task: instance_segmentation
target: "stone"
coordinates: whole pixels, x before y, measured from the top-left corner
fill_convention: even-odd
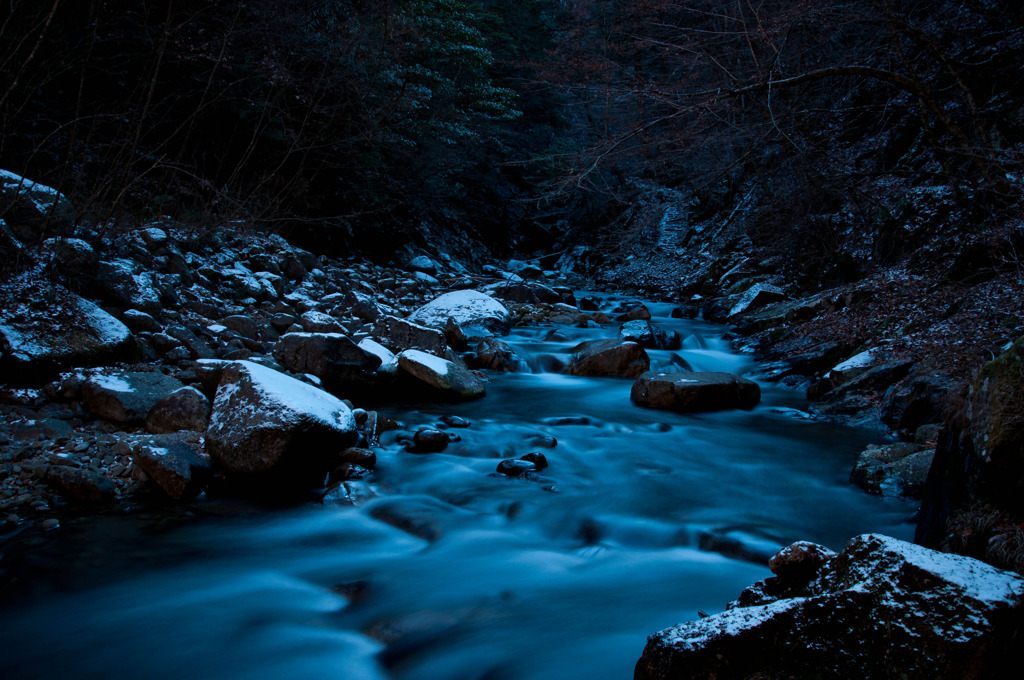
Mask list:
[[[435,276],[438,272],[438,264],[430,258],[424,255],[420,255],[412,259],[407,266],[408,271],[425,273],[431,276]]]
[[[475,290],[460,290],[444,294],[417,309],[408,319],[410,322],[433,328],[444,329],[449,318],[453,318],[461,326],[482,326],[499,335],[507,334],[511,326],[509,311],[499,302],[486,294]]]
[[[146,442],[135,445],[132,455],[134,463],[146,473],[147,477],[169,497],[175,499],[186,499],[195,497],[205,489],[212,475],[212,464],[187,442],[178,440],[164,443]]]
[[[632,387],[630,398],[635,404],[649,408],[667,409],[682,412],[700,412],[733,409],[752,409],[760,400],[760,388],[755,382],[729,373],[711,372],[661,373],[652,371],[642,374]]]
[[[75,468],[62,465],[46,465],[38,473],[46,484],[56,489],[66,500],[83,502],[104,503],[115,501],[117,497],[117,490],[113,483],[104,476],[91,470]]]
[[[337,319],[325,313],[311,310],[306,312],[301,315],[300,320],[301,325],[307,332],[314,333],[344,333],[345,329]]]
[[[573,348],[573,353],[567,373],[581,376],[637,377],[649,369],[650,361],[644,349],[638,343],[612,339],[587,341]]]
[[[125,423],[143,422],[156,403],[172,392],[183,387],[182,383],[177,379],[158,372],[106,371],[89,374],[82,386],[83,403],[91,411],[101,417],[114,422]]]
[[[496,471],[501,474],[515,478],[532,478],[539,469],[533,462],[521,459],[507,459],[501,461],[497,466]]]
[[[385,314],[380,305],[369,295],[355,291],[349,291],[344,298],[343,304],[353,316],[368,322],[376,322]]]
[[[546,469],[549,465],[546,457],[543,453],[537,452],[532,452],[520,457],[520,460],[532,463],[538,471]]]
[[[381,344],[391,350],[400,352],[404,350],[415,349],[438,355],[443,354],[447,346],[445,337],[442,331],[404,319],[391,316],[384,316],[375,325],[372,331],[373,337]]]
[[[547,303],[554,304],[562,302],[562,297],[554,290],[546,286],[536,283],[524,281],[505,281],[487,285],[480,291],[497,298],[519,303]]]
[[[66,232],[74,224],[74,209],[66,197],[57,190],[6,170],[0,170],[0,205],[6,209],[2,216],[17,238],[28,244],[38,241],[45,231]]]
[[[93,275],[99,259],[95,249],[87,242],[78,238],[67,238],[62,237],[47,239],[43,244],[52,257],[52,261],[61,276],[71,279],[85,278]]]
[[[149,411],[146,417],[146,427],[149,432],[155,434],[164,434],[183,430],[196,431],[205,431],[209,424],[211,409],[211,403],[202,392],[190,385],[176,390],[158,400]]]
[[[643,305],[637,305],[626,310],[615,317],[615,321],[625,322],[637,320],[647,320],[651,319],[651,314],[647,307]]]
[[[677,331],[668,331],[656,327],[646,320],[635,320],[626,322],[620,327],[619,336],[622,340],[635,342],[647,349],[653,349],[676,350],[682,347],[682,339]]]
[[[1017,648],[1024,618],[1024,578],[966,557],[944,554],[875,533],[854,537],[837,557],[805,551],[801,560],[825,561],[820,567],[801,571],[812,580],[802,585],[791,583],[783,590],[773,577],[744,592],[749,603],[735,602],[724,612],[672,627],[650,636],[635,669],[635,680],[690,678],[725,680],[752,678],[926,678],[940,680],[975,680],[1016,677]],[[790,560],[773,558],[779,566]]]
[[[450,441],[448,434],[437,429],[428,429],[419,430],[414,434],[413,441],[413,451],[420,453],[433,453],[440,452],[446,449]]]
[[[456,428],[467,428],[471,426],[471,422],[468,420],[459,416],[449,415],[441,416],[441,421],[451,427]]]
[[[730,318],[751,310],[773,303],[782,301],[786,298],[785,291],[775,286],[762,283],[756,283],[747,289],[730,309],[726,317]]]
[[[100,261],[97,265],[93,287],[98,295],[111,304],[126,309],[137,309],[153,315],[161,310],[161,299],[151,272],[141,270],[134,261],[126,259],[117,259],[108,261]]]
[[[921,497],[934,454],[934,448],[911,443],[898,442],[881,446],[869,445],[858,457],[850,476],[851,482],[874,494],[893,496]]]
[[[357,447],[350,447],[341,452],[338,458],[341,462],[360,466],[368,470],[375,469],[377,457],[375,453],[369,449]]]
[[[382,358],[358,345],[345,335],[334,333],[287,333],[280,338],[274,350],[274,358],[284,367],[297,373],[310,374],[320,378],[324,389],[336,394],[344,395],[353,390],[365,390],[376,385],[380,376],[378,370],[382,364]]]
[[[502,372],[513,372],[528,371],[528,367],[525,361],[519,356],[511,345],[497,338],[491,337],[480,341],[475,348],[475,354],[467,360],[471,368],[492,370]]]
[[[357,439],[355,419],[349,407],[333,395],[269,368],[249,361],[237,361],[224,367],[213,405],[210,425],[206,431],[206,447],[215,466],[229,475],[264,476],[281,486],[320,484],[336,460],[338,452],[354,445]]]
[[[419,383],[426,386],[439,395],[457,399],[475,399],[485,396],[486,391],[482,381],[471,372],[458,366],[454,362],[417,350],[406,350],[399,354],[399,365],[402,371],[416,379]]]
[[[231,315],[221,319],[220,324],[246,338],[250,340],[255,340],[259,339],[260,333],[258,325],[251,317],[242,315]]]
[[[149,333],[158,333],[162,331],[162,327],[158,321],[148,313],[133,309],[128,309],[123,314],[123,320],[125,324],[131,332],[136,333],[142,332]]]
[[[34,379],[74,367],[92,366],[135,359],[137,352],[134,338],[125,325],[92,303],[61,287],[34,281],[17,280],[10,286],[0,290],[0,367],[6,381],[24,377]]]
[[[166,329],[166,334],[181,342],[187,349],[192,359],[196,360],[203,359],[217,359],[217,354],[205,340],[200,337],[192,330],[183,326],[171,326]]]

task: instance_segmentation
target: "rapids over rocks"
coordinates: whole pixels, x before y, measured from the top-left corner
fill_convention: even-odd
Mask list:
[[[717,610],[749,584],[768,575],[767,558],[800,538],[838,549],[852,536],[871,531],[909,540],[911,505],[870,495],[849,485],[849,470],[871,434],[806,418],[798,393],[764,383],[761,404],[752,410],[690,415],[642,409],[630,403],[630,379],[576,377],[543,371],[581,341],[614,336],[617,326],[589,329],[547,327],[515,328],[507,339],[533,372],[488,373],[487,398],[462,404],[380,404],[381,412],[404,424],[406,434],[426,425],[460,436],[441,453],[411,454],[388,432],[358,506],[313,501],[269,508],[238,500],[206,498],[162,512],[103,515],[65,523],[61,543],[26,537],[7,557],[26,587],[0,603],[0,676],[7,678],[277,679],[286,677],[528,680],[579,678],[629,678],[649,632]],[[731,353],[719,327],[696,320],[670,319],[668,304],[649,304],[655,325],[681,333],[681,350],[648,350],[654,367],[679,354],[694,370],[748,373],[755,367],[749,358]],[[537,479],[512,478],[495,473],[498,462],[537,451],[550,463]],[[469,428],[453,428],[440,421],[447,414],[470,420]]]

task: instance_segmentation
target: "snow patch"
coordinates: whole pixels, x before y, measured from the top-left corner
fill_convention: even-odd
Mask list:
[[[872,365],[875,359],[876,348],[872,348],[858,354],[842,362],[831,369],[833,371],[844,371],[856,368],[862,368]]]
[[[408,360],[426,367],[433,372],[440,376],[446,375],[454,364],[447,360],[419,350],[405,350],[400,355]]]
[[[100,387],[111,391],[125,393],[136,392],[135,388],[122,376],[106,374],[99,374],[92,377],[91,381]]]

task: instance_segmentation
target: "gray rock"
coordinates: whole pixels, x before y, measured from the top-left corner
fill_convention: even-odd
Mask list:
[[[99,365],[109,362],[131,360],[136,356],[135,341],[127,327],[92,303],[58,286],[31,283],[12,287],[11,292],[0,293],[0,363],[0,367],[8,380],[22,374],[36,378],[47,373],[73,367]],[[17,294],[22,299],[6,299]]]
[[[911,443],[899,442],[880,446],[870,445],[859,456],[850,476],[851,482],[872,493],[890,496],[901,495],[916,498],[921,497],[934,454],[934,448]]]
[[[224,367],[214,402],[210,425],[206,432],[207,448],[215,465],[228,474],[248,476],[271,475],[276,482],[286,486],[293,484],[310,485],[319,484],[336,461],[337,453],[355,444],[357,437],[355,420],[349,407],[331,394],[266,367],[247,361],[238,361]]]
[[[172,392],[183,387],[182,383],[176,379],[158,372],[111,371],[91,373],[82,385],[83,402],[88,409],[100,417],[116,422],[126,423],[143,421],[156,403]]]
[[[665,330],[654,326],[648,320],[633,320],[625,323],[620,327],[619,336],[622,340],[635,342],[647,349],[658,349],[673,350],[680,349],[682,345],[682,340],[678,332]]]
[[[171,441],[164,443],[140,443],[133,448],[133,460],[160,489],[168,496],[175,499],[193,498],[204,490],[212,475],[211,462],[185,441]]]
[[[650,365],[650,360],[643,347],[636,343],[611,339],[587,341],[573,348],[573,355],[567,372],[572,375],[588,376],[637,377],[647,371]]]
[[[1018,641],[1024,627],[1024,579],[1013,573],[999,570],[973,559],[936,552],[881,535],[864,535],[853,538],[837,557],[824,556],[825,565],[802,572],[811,579],[801,584],[772,577],[749,589],[724,612],[675,626],[650,636],[635,670],[635,680],[690,678],[737,680],[754,677],[879,678],[926,678],[940,680],[975,680],[1017,677]]]
[[[307,311],[301,315],[300,322],[303,327],[307,332],[314,333],[344,333],[345,329],[336,318],[324,313],[316,311]]]
[[[166,333],[170,336],[181,342],[188,350],[192,359],[213,359],[217,358],[217,354],[209,345],[209,344],[190,329],[183,326],[171,326],[166,329]]]
[[[462,326],[483,326],[495,333],[502,335],[509,333],[511,322],[508,310],[498,301],[483,293],[473,290],[460,290],[444,294],[419,308],[408,318],[410,322],[438,329],[444,329],[449,318],[454,318],[456,322]]]
[[[436,275],[438,271],[438,267],[437,263],[427,256],[421,255],[412,259],[407,266],[407,270],[415,272],[422,272],[432,276]]]
[[[359,346],[346,336],[334,333],[289,333],[282,336],[275,347],[274,356],[281,365],[297,373],[311,374],[321,379],[324,389],[334,393],[345,395],[352,390],[361,390],[378,385],[388,374],[377,372],[383,364],[382,357]]]
[[[95,271],[98,261],[98,255],[90,244],[82,239],[74,238],[53,238],[45,240],[44,246],[52,254],[53,262],[61,275],[69,278],[76,279],[85,275],[91,276]]]
[[[661,373],[652,371],[642,374],[632,387],[630,397],[633,402],[643,407],[666,409],[683,412],[699,412],[732,409],[752,409],[760,400],[760,389],[756,382],[727,373],[711,372]]]
[[[146,427],[149,432],[156,434],[175,432],[182,430],[203,431],[208,427],[211,411],[211,404],[205,395],[194,387],[182,387],[159,399],[149,411],[146,420]]]
[[[417,349],[438,355],[443,354],[447,346],[444,334],[439,330],[415,323],[411,321],[391,316],[385,316],[374,326],[372,334],[375,339],[392,351],[401,351],[409,349]]]
[[[64,232],[74,225],[74,209],[66,197],[54,188],[33,181],[9,171],[0,170],[0,206],[6,208],[3,217],[10,229],[22,242],[31,243],[38,241],[46,230]]]
[[[406,350],[398,355],[400,369],[415,378],[422,384],[434,390],[440,395],[457,399],[473,399],[485,396],[486,391],[482,381],[469,371],[458,366],[451,361],[417,350]]]
[[[95,287],[98,294],[112,305],[128,309],[138,309],[154,315],[161,309],[160,295],[156,289],[152,272],[141,271],[133,261],[125,259],[118,259],[109,261],[100,261],[97,266],[95,281]]]
[[[730,309],[727,315],[729,317],[733,317],[753,309],[784,300],[786,296],[784,291],[778,287],[767,284],[757,283],[747,289]]]

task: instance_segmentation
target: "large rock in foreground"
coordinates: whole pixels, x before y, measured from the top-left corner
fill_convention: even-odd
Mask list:
[[[683,412],[701,412],[732,409],[752,409],[760,400],[760,388],[756,382],[728,373],[718,372],[692,372],[668,373],[651,371],[640,376],[633,386],[630,395],[633,402],[644,407],[666,409]]]
[[[136,353],[135,340],[125,325],[90,302],[59,286],[21,280],[13,282],[0,293],[0,368],[6,379],[17,376],[38,379],[46,374],[73,367],[98,365],[133,359]]]
[[[649,369],[650,359],[642,346],[635,342],[610,339],[587,341],[573,348],[573,355],[567,372],[572,375],[596,377],[600,376],[615,377],[637,377]]]
[[[253,475],[274,474],[274,479],[284,483],[317,484],[333,465],[339,452],[355,444],[357,436],[355,419],[349,407],[331,394],[261,365],[246,361],[229,363],[223,370],[213,405],[210,425],[206,432],[206,446],[215,465],[228,474]]]
[[[481,292],[473,290],[459,290],[442,295],[418,309],[407,318],[411,322],[434,328],[444,329],[449,318],[453,318],[460,326],[482,326],[495,333],[503,335],[510,331],[510,313],[500,302]]]
[[[450,399],[463,400],[475,399],[485,396],[486,392],[483,382],[472,373],[451,361],[417,350],[406,350],[398,355],[399,365],[402,371],[416,379],[421,386],[428,388],[436,394]]]
[[[635,680],[781,678],[918,678],[922,680],[962,680],[1019,677],[1017,649],[1024,626],[1024,578],[966,557],[944,554],[881,535],[864,535],[853,538],[838,556],[830,557],[826,551],[801,551],[772,565],[777,575],[750,588],[724,612],[663,630],[650,637],[635,670]],[[793,560],[803,555],[808,569],[794,569]]]

